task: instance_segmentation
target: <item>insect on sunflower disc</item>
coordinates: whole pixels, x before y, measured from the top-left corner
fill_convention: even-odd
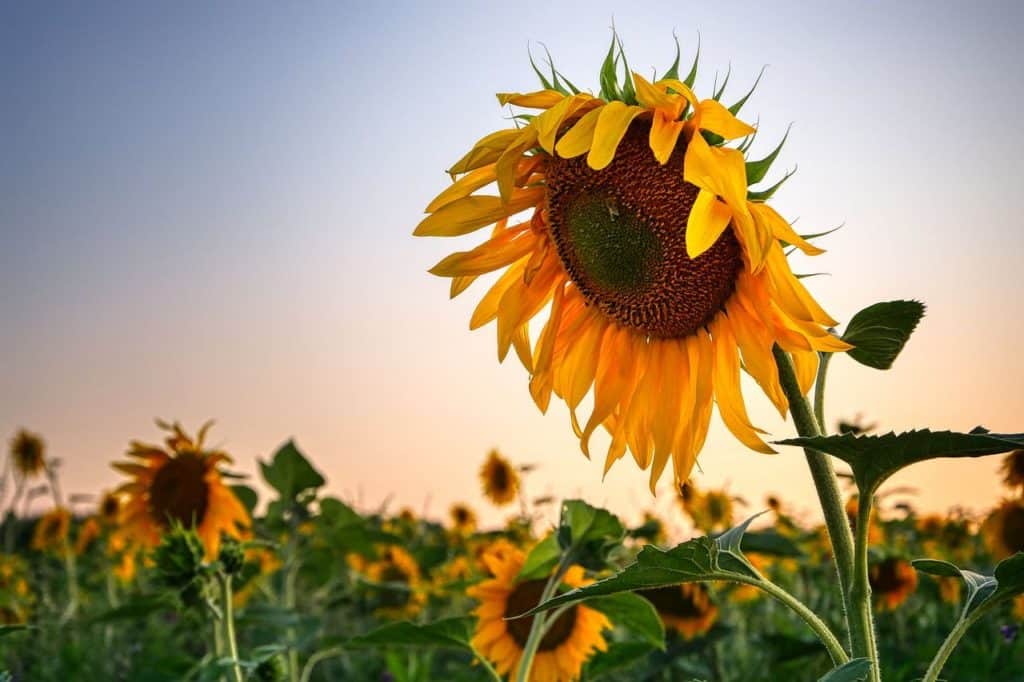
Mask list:
[[[591,435],[601,426],[611,435],[604,472],[628,451],[641,469],[649,469],[652,492],[670,460],[676,484],[686,480],[705,441],[714,403],[727,427],[745,445],[760,452],[773,453],[750,421],[740,387],[740,367],[753,377],[783,417],[788,409],[773,354],[775,343],[792,356],[801,389],[806,392],[814,381],[819,351],[840,352],[850,348],[826,330],[835,324],[790,269],[783,246],[792,246],[811,256],[821,253],[764,202],[780,184],[759,192],[748,187],[761,181],[776,152],[749,167],[744,154],[755,130],[735,116],[746,97],[729,109],[714,98],[699,100],[691,90],[695,68],[685,82],[678,79],[678,58],[664,78],[652,82],[629,70],[620,84],[615,65],[626,62],[616,39],[603,68],[601,96],[578,92],[553,70],[540,92],[498,94],[498,102],[539,111],[520,126],[486,135],[448,171],[456,181],[430,203],[415,235],[453,237],[493,225],[489,239],[473,249],[452,254],[430,269],[433,274],[451,278],[451,296],[459,295],[481,275],[502,270],[471,316],[471,329],[496,321],[499,361],[513,349],[530,374],[530,392],[539,409],[547,411],[552,393],[566,402],[583,452],[589,456]],[[547,309],[548,317],[534,342],[529,323]],[[587,419],[578,418],[578,408],[589,393],[594,405]],[[494,184],[498,195],[479,193]],[[738,149],[725,144],[744,138]]]

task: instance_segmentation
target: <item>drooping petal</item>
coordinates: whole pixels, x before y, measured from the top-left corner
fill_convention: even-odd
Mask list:
[[[532,252],[538,246],[538,237],[528,229],[529,223],[523,223],[469,251],[450,254],[429,270],[431,274],[443,277],[456,277],[485,274],[510,264]]]
[[[732,217],[732,211],[727,205],[717,199],[713,193],[705,189],[701,189],[692,207],[687,221],[686,234],[686,243],[687,253],[691,259],[696,259],[714,244],[728,225]]]
[[[561,158],[573,158],[588,152],[591,148],[598,119],[605,106],[599,106],[583,116],[560,138],[555,146],[555,150]]]
[[[736,118],[729,110],[716,100],[707,99],[700,102],[696,108],[699,128],[712,132],[727,140],[746,136],[755,132],[754,128]]]
[[[467,234],[526,209],[537,205],[544,199],[545,190],[542,186],[514,190],[507,202],[502,201],[501,197],[485,195],[477,195],[467,196],[449,203],[421,221],[414,231],[414,236],[458,236]]]
[[[824,250],[812,245],[797,234],[788,222],[769,205],[758,202],[749,202],[748,207],[756,222],[768,229],[773,237],[786,243],[795,246],[808,255],[813,256],[823,254]]]
[[[672,119],[671,115],[659,109],[655,111],[649,136],[649,145],[659,163],[666,164],[677,144],[679,136],[685,126],[685,122]]]
[[[496,161],[502,153],[521,133],[521,128],[511,128],[494,132],[480,139],[473,148],[449,169],[448,173],[453,176],[467,172]]]
[[[538,131],[538,143],[549,154],[554,154],[555,141],[558,133],[564,122],[581,111],[585,111],[596,106],[600,106],[602,102],[585,93],[581,93],[572,97],[565,99],[547,111],[535,118],[532,124]]]
[[[526,108],[544,109],[548,109],[556,105],[567,96],[555,90],[542,90],[529,93],[497,93],[498,102],[503,106],[509,104]]]
[[[496,180],[495,164],[489,164],[468,173],[454,182],[437,196],[425,209],[425,213],[434,213],[443,206],[468,195]]]
[[[601,170],[611,163],[620,142],[634,118],[645,111],[642,107],[628,105],[620,101],[613,101],[600,109],[600,114],[597,120],[592,143],[587,159],[588,166],[595,170]]]
[[[757,431],[750,422],[741,393],[737,344],[727,317],[720,315],[711,323],[711,330],[714,353],[713,382],[715,398],[723,421],[736,438],[753,450],[768,454],[776,452],[757,435]]]

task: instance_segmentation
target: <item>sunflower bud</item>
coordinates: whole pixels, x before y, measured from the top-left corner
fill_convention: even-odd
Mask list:
[[[257,682],[283,682],[286,678],[286,667],[283,655],[278,654],[262,661],[258,664],[254,672],[253,679]]]
[[[218,558],[226,574],[232,576],[240,574],[244,566],[245,560],[244,550],[242,544],[236,539],[229,536],[225,536],[222,541]]]
[[[188,529],[176,522],[164,536],[154,554],[154,558],[161,581],[169,588],[183,591],[203,575],[203,563],[205,551],[201,540],[194,529]]]

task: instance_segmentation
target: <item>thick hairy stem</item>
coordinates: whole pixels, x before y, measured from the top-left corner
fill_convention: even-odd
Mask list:
[[[805,447],[805,454],[823,513],[833,552],[833,557],[839,580],[842,600],[847,616],[847,624],[853,640],[853,632],[856,626],[850,617],[849,592],[853,579],[853,537],[839,492],[836,476],[830,459],[822,453]],[[788,401],[795,426],[799,435],[807,437],[821,435],[821,430],[805,395],[801,392],[792,362],[788,354],[776,345],[773,349],[782,387]]]
[[[991,604],[985,604],[984,606],[977,608],[968,615],[961,615],[953,629],[944,641],[928,668],[921,682],[937,682],[941,671],[949,657],[969,628],[989,610]]]
[[[858,500],[858,513],[856,533],[854,582],[850,594],[850,620],[857,625],[851,629],[854,656],[868,657],[873,663],[870,675],[871,682],[880,682],[881,677],[874,625],[868,567],[868,539],[870,527],[872,503],[872,495],[867,491],[861,491]]]

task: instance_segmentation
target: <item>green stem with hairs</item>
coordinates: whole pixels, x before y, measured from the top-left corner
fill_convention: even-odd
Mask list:
[[[854,655],[869,658],[873,663],[870,674],[870,682],[880,682],[881,676],[874,624],[869,576],[868,555],[869,535],[873,495],[866,491],[861,491],[858,498],[858,514],[856,529],[854,580],[850,593],[850,607],[849,620],[857,625],[851,628]]]
[[[235,682],[244,682],[244,677],[240,666],[235,629],[233,609],[233,595],[231,587],[232,576],[218,573],[218,580],[221,586],[224,620],[224,633],[230,659],[232,663],[231,668]]]
[[[857,641],[861,633],[855,633],[859,626],[854,618],[850,618],[850,590],[853,580],[854,551],[852,534],[838,488],[837,480],[831,460],[821,452],[805,447],[805,454],[823,513],[833,552],[833,558],[838,575],[842,600],[852,641]],[[792,361],[787,353],[775,344],[773,352],[779,372],[780,383],[789,404],[794,423],[800,436],[809,437],[821,435],[822,431],[807,399],[800,389]],[[819,364],[819,381],[824,389],[824,377]],[[820,403],[823,409],[824,400],[822,396]]]
[[[949,657],[969,628],[983,616],[994,605],[993,601],[982,605],[969,614],[962,613],[956,624],[942,644],[929,666],[924,677],[921,682],[937,682],[941,671]]]
[[[822,435],[828,435],[829,431],[824,414],[825,389],[827,373],[830,361],[833,353],[823,352],[818,354],[820,359],[816,378],[814,392],[814,415],[818,424],[819,430]]]
[[[529,634],[520,661],[516,677],[517,682],[528,682],[534,658],[544,633],[548,614],[545,611],[534,615]],[[562,556],[555,570],[546,583],[538,604],[542,604],[552,598],[571,564],[570,559],[570,552],[566,552]]]

